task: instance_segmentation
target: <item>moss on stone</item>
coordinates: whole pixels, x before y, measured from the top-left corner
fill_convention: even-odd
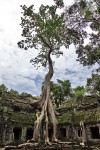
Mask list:
[[[71,114],[66,114],[66,113],[58,117],[58,122],[59,124],[70,123]]]
[[[58,118],[58,123],[61,124],[69,123],[73,122],[75,124],[79,124],[80,121],[84,121],[86,123],[95,122],[99,122],[100,120],[100,97],[98,96],[85,96],[83,97],[73,98],[69,100],[68,100],[61,105],[57,110],[62,113],[61,114]],[[0,97],[0,104],[2,109],[3,107],[3,112],[5,117],[5,121],[9,121],[21,123],[33,124],[36,118],[35,116],[34,109],[29,105],[30,99],[36,99],[33,97],[20,97],[20,96],[15,97],[12,95],[8,93],[5,93],[7,94],[3,97]],[[19,107],[19,112],[15,112],[17,106],[18,109]],[[14,109],[15,107],[15,111]]]
[[[95,122],[99,122],[100,120],[100,111],[85,111],[87,112],[80,111],[82,112],[70,113],[71,114],[67,113],[62,113],[62,115],[58,117],[58,122],[61,124],[69,123],[73,122],[74,124],[78,124],[81,122],[79,121],[84,121],[86,123]]]
[[[66,101],[58,108],[61,109],[67,109],[65,110],[69,109],[73,109],[76,108],[81,109],[85,109],[87,106],[87,108],[91,108],[95,106],[98,106],[100,102],[100,97],[98,96],[83,96],[81,97],[73,98]]]
[[[9,118],[12,122],[16,122],[17,124],[17,122],[23,124],[24,123],[33,124],[35,120],[35,115],[33,115],[26,113],[17,113],[14,112],[9,114],[10,116],[10,118]]]
[[[79,124],[80,121],[84,121],[85,123],[100,122],[100,97],[98,96],[86,96],[82,97],[78,97],[76,98],[77,99],[73,98],[69,100],[68,100],[61,105],[58,109],[58,110],[61,114],[62,115],[58,117],[58,120],[60,124],[73,122],[75,124]]]

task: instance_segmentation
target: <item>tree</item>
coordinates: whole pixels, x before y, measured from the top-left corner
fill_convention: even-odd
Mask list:
[[[22,97],[28,97],[28,96],[32,97],[32,95],[25,92],[23,92],[19,95]]]
[[[2,93],[7,92],[8,88],[3,84],[1,85],[0,86],[0,93],[4,94]]]
[[[15,96],[19,96],[19,95],[18,91],[11,89],[9,92],[10,94]]]
[[[87,83],[86,86],[87,92],[89,92],[91,94],[95,94],[100,95],[100,75],[98,74],[92,74],[92,77],[87,79]]]
[[[19,42],[18,43],[18,44],[20,48],[24,48],[26,50],[33,47],[38,50],[38,54],[37,57],[31,60],[32,63],[39,66],[40,64],[45,67],[48,67],[48,72],[45,77],[44,85],[43,86],[41,95],[38,101],[31,102],[34,104],[32,105],[37,105],[38,111],[36,115],[37,117],[36,121],[34,123],[34,130],[33,141],[37,141],[38,142],[40,141],[41,133],[41,128],[42,124],[44,129],[42,137],[47,145],[48,144],[49,144],[48,130],[48,126],[49,122],[51,122],[53,126],[53,141],[57,141],[57,129],[56,131],[57,125],[57,121],[55,111],[52,102],[50,98],[50,81],[53,75],[53,64],[51,59],[51,55],[55,55],[57,57],[64,53],[60,51],[60,47],[64,45],[67,49],[71,43],[72,45],[72,43],[76,45],[82,43],[83,39],[85,35],[83,32],[77,31],[72,28],[66,24],[65,20],[65,16],[64,12],[57,14],[57,10],[63,8],[64,6],[63,0],[54,0],[55,4],[51,6],[45,5],[47,6],[41,5],[37,14],[33,8],[35,7],[32,5],[29,7],[25,6],[22,6],[23,12],[23,16],[21,19],[22,32],[23,40]]]
[[[57,107],[59,107],[61,104],[63,102],[70,97],[72,93],[70,92],[72,92],[71,89],[71,82],[70,84],[69,80],[64,80],[66,81],[58,80],[57,78],[57,83],[54,83],[52,80],[51,85],[51,96],[52,100],[56,106]]]
[[[89,34],[89,43],[86,45],[80,45],[78,49],[77,50],[78,56],[81,63],[83,63],[83,65],[92,65],[96,63],[100,65],[100,1],[98,0],[91,0],[89,3],[88,1],[85,9],[85,14],[84,18],[87,23],[88,23],[87,25],[91,28],[92,32],[90,33]],[[100,69],[99,67],[98,70]]]
[[[97,77],[100,72],[100,1],[98,0],[78,0],[71,6],[68,8],[67,6],[65,13],[66,11],[66,19],[67,25],[72,26],[70,27],[75,29],[73,30],[79,31],[80,34],[81,32],[83,36],[84,34],[84,38],[82,38],[83,42],[78,45],[77,44],[76,51],[77,55],[78,53],[78,59],[76,60],[80,61],[81,64],[83,64],[83,66],[91,66],[96,64],[99,67],[96,69],[97,73]],[[94,81],[94,80],[92,77],[90,80],[89,78],[88,80],[88,84],[87,86],[89,87],[88,85],[91,84],[92,85]],[[98,78],[95,78],[95,83],[99,82],[98,81]],[[96,91],[97,87],[96,89],[94,86],[96,94],[97,92],[98,94],[98,90]],[[88,30],[91,30],[91,32],[88,32]],[[92,82],[90,84],[89,82],[89,80]],[[93,85],[91,90],[91,92],[93,88]],[[95,75],[96,77],[96,72]],[[93,81],[91,80],[93,79]]]
[[[85,86],[77,86],[75,89],[74,87],[73,94],[75,97],[83,96],[84,95],[86,91],[84,87]]]
[[[97,63],[99,65],[100,65],[100,1],[98,0],[89,0],[91,1],[85,0],[79,0],[75,2],[70,8],[66,8],[66,21],[68,21],[67,25],[68,24],[73,26],[70,27],[72,27],[80,32],[80,31],[84,33],[84,34],[87,39],[88,43],[88,45],[86,41],[85,43],[84,37],[82,43],[78,45],[76,52],[78,55],[78,59],[85,67],[86,65],[90,66]],[[91,33],[88,32],[88,30],[90,27]],[[99,66],[98,69],[96,70],[100,71],[99,68],[100,70]]]

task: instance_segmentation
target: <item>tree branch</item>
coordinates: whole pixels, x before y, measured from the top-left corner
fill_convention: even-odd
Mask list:
[[[46,46],[51,49],[51,47],[44,37],[43,36],[39,34],[39,35],[36,36],[39,37]]]

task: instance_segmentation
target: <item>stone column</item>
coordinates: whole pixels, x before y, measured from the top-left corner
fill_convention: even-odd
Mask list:
[[[77,139],[78,135],[78,132],[77,134],[78,130],[77,127],[74,126],[74,139]]]
[[[22,129],[21,140],[22,142],[26,141],[26,131],[27,131],[26,127],[22,127]]]
[[[5,139],[6,131],[7,130],[3,129],[2,138],[3,143],[5,143]]]
[[[86,126],[87,139],[87,140],[91,139],[91,135],[90,128],[89,126]]]
[[[69,132],[70,134],[69,128],[69,124],[67,127],[67,139],[71,138],[70,137]]]
[[[68,128],[66,126],[66,139],[68,139]]]
[[[9,128],[9,142],[14,142],[14,136],[13,132],[13,128],[12,126],[10,130]]]

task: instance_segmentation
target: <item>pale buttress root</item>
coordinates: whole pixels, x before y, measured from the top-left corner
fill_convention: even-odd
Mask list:
[[[85,147],[86,145],[87,140],[86,131],[84,124],[83,120],[82,122],[81,120],[80,124],[82,135],[82,143],[79,143],[83,146],[81,147]]]
[[[53,67],[51,57],[50,59],[51,49],[48,54],[49,72],[48,70],[48,72],[46,76],[45,75],[45,80],[43,90],[40,98],[38,102],[39,106],[41,111],[36,113],[37,118],[34,124],[34,128],[33,141],[38,142],[38,144],[41,140],[41,128],[43,129],[42,133],[43,134],[42,137],[44,139],[44,143],[46,144],[50,144],[48,132],[49,128],[49,124],[50,120],[53,126],[53,141],[57,142],[57,121],[54,108],[52,102],[50,98],[50,79],[52,78],[53,74]],[[43,125],[43,128],[42,127]]]

